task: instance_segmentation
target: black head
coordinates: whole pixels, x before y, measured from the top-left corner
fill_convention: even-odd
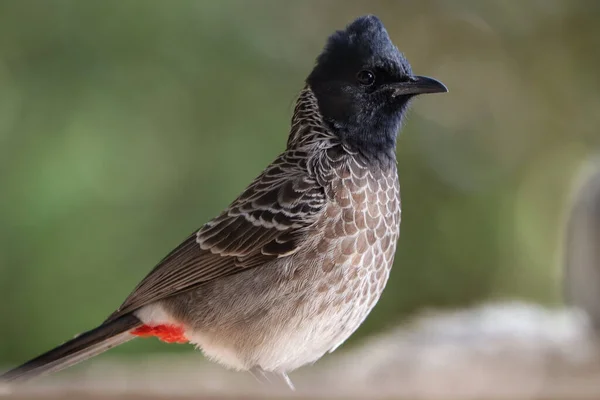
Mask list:
[[[380,156],[394,151],[398,131],[404,114],[411,98],[419,94],[427,93],[446,92],[446,87],[440,82],[433,79],[413,75],[410,64],[392,42],[382,22],[374,15],[359,17],[344,30],[335,32],[329,39],[314,68],[307,80],[317,99],[321,113],[325,121],[344,143],[356,150],[369,156]]]

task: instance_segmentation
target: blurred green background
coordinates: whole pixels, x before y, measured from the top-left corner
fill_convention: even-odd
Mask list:
[[[391,280],[378,306],[351,342],[394,325],[422,309],[466,306],[492,299],[515,298],[560,305],[560,229],[571,180],[581,161],[598,149],[600,117],[600,2],[567,0],[282,1],[135,0],[85,1],[1,0],[0,5],[0,343],[0,365],[22,361],[96,325],[112,311],[156,262],[190,233],[220,211],[284,148],[295,97],[328,35],[361,14],[374,13],[382,18],[395,42],[411,61],[415,73],[434,76],[448,85],[450,94],[418,98],[399,141],[398,153],[403,202],[401,237]],[[185,346],[167,346],[149,339],[124,346],[113,353],[191,350]]]

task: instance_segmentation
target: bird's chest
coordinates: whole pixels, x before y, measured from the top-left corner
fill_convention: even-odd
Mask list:
[[[350,169],[338,171],[331,183],[328,204],[320,220],[314,236],[313,249],[308,254],[311,276],[303,277],[313,285],[313,294],[305,310],[310,319],[321,322],[313,324],[319,327],[318,347],[325,351],[332,351],[349,337],[364,320],[379,298],[387,282],[392,265],[399,233],[400,215],[400,195],[396,169],[390,171],[362,169],[355,171]]]
[[[361,168],[357,162],[337,171],[330,184],[329,203],[319,223],[321,235],[316,238],[313,255],[318,261],[317,292],[330,293],[328,307],[358,306],[366,313],[372,308],[379,297],[387,281],[394,257],[399,231],[401,209],[399,185],[395,165],[387,170],[380,169]]]

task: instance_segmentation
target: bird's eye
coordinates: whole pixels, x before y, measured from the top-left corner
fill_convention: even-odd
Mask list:
[[[360,84],[364,86],[371,86],[375,81],[375,75],[372,71],[366,70],[361,70],[357,75],[357,79]]]

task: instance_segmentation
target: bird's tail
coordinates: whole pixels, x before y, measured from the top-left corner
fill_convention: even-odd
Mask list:
[[[112,321],[105,323],[94,329],[79,335],[73,339],[7,372],[0,376],[0,383],[26,380],[41,375],[62,370],[135,338],[129,331],[142,325],[141,321],[132,314],[127,314]]]

